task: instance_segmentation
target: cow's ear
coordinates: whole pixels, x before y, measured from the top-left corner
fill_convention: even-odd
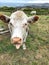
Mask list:
[[[1,20],[6,23],[8,23],[10,21],[10,17],[5,15],[0,14],[0,20]]]
[[[37,16],[30,16],[32,17],[28,17],[28,23],[36,23],[34,22],[38,21],[39,17]]]

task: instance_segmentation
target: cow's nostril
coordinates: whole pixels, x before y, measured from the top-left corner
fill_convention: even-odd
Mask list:
[[[21,39],[18,40],[21,41]]]
[[[12,41],[14,44],[21,43],[21,38],[16,37],[12,39]]]

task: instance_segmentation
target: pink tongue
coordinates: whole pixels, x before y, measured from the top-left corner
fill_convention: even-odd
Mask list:
[[[16,44],[16,49],[19,49],[20,48],[20,44]]]

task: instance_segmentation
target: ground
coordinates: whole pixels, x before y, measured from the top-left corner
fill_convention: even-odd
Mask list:
[[[29,28],[30,26],[30,31],[26,41],[27,50],[26,48],[25,52],[22,48],[22,47],[18,50],[11,44],[10,39],[10,33],[5,33],[7,34],[0,35],[0,65],[49,65],[49,15],[37,15],[39,16],[39,20],[35,23],[30,25]],[[6,29],[7,25],[6,24],[0,21],[0,26],[4,26]],[[9,15],[12,13],[8,12],[0,12],[1,13],[3,13]]]

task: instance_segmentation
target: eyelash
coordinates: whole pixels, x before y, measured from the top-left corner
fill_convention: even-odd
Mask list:
[[[12,25],[12,23],[9,24]]]
[[[27,23],[24,24],[27,25]]]
[[[27,23],[26,23],[22,25],[24,26],[23,27],[27,26]]]
[[[14,24],[10,23],[11,26],[14,26],[12,25]]]

